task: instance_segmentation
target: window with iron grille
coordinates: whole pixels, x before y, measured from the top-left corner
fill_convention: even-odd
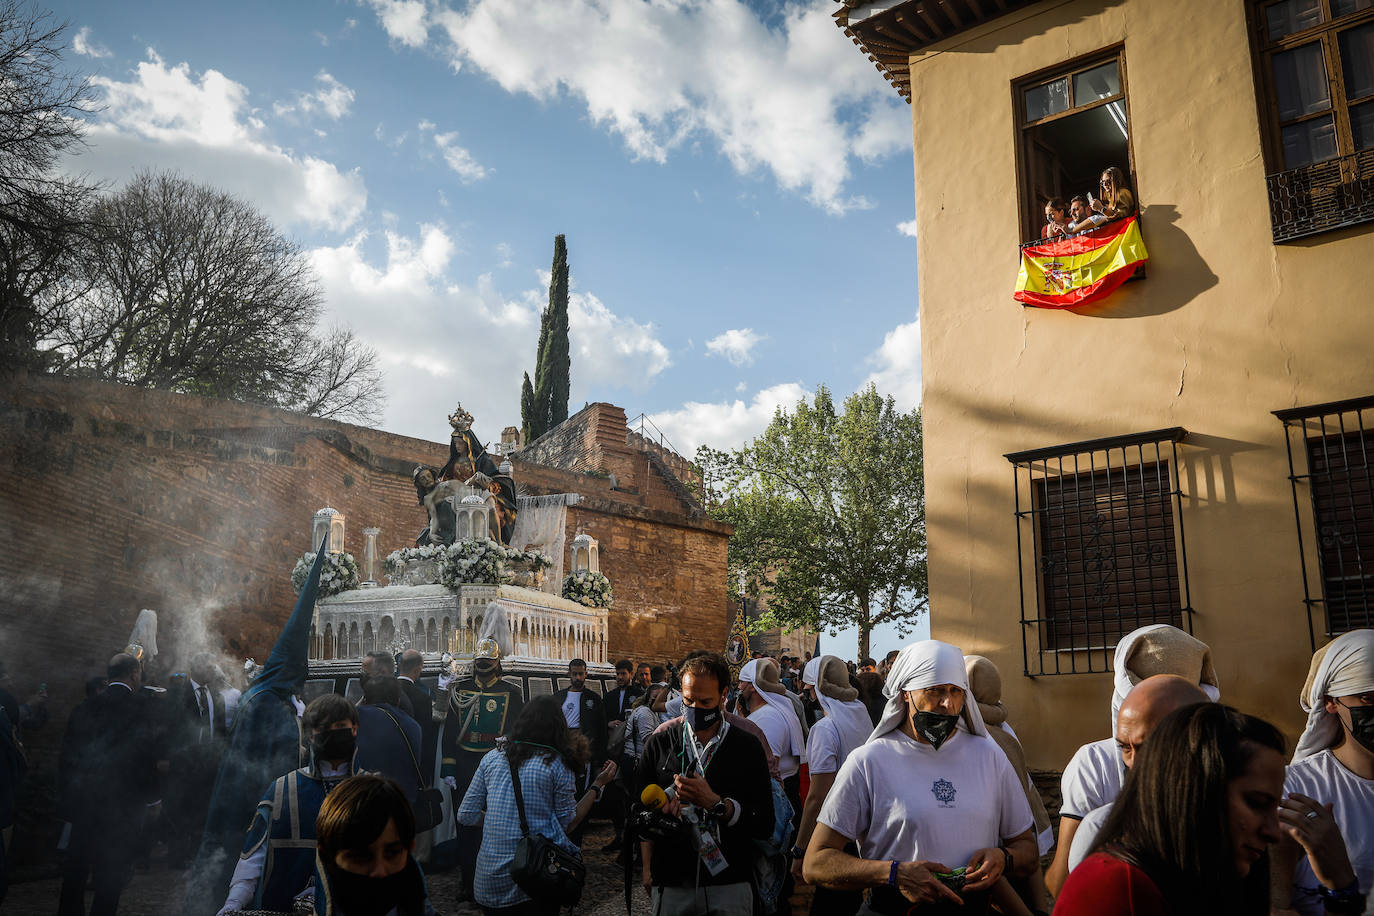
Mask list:
[[[1284,425],[1299,543],[1299,554],[1311,641],[1315,649],[1318,610],[1327,638],[1354,629],[1374,626],[1374,463],[1374,428],[1366,427],[1364,413],[1374,412],[1374,396],[1273,412]],[[1310,503],[1310,538],[1304,536],[1303,501]],[[1315,547],[1314,565],[1309,570],[1308,547]]]
[[[1015,516],[1017,521],[1024,663],[1027,676],[1109,671],[1112,653],[1119,637],[1144,625],[1162,623],[1192,629],[1177,471],[1177,443],[1187,431],[1175,428],[1007,454],[1015,472]]]
[[[1252,0],[1249,13],[1261,120],[1264,136],[1274,240],[1281,242],[1374,220],[1374,2],[1370,0]]]

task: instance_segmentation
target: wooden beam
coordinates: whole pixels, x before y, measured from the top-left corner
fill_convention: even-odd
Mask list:
[[[878,48],[908,54],[913,49],[909,41],[905,41],[905,36],[899,35],[880,24],[875,24],[875,30],[885,37],[893,39],[892,41],[880,41],[870,38],[867,43],[870,48]]]
[[[939,6],[950,19],[956,30],[960,30],[964,28],[964,24],[954,4],[954,0],[939,0]]]
[[[933,42],[933,38],[916,24],[908,21],[902,13],[897,13],[894,17],[895,22],[914,37],[924,44],[928,44]]]
[[[993,0],[996,4],[1000,11],[1005,12],[1007,11],[1007,7],[1006,0]]]
[[[967,0],[967,1],[977,20],[982,21],[986,20],[987,17],[982,5],[981,0]]]
[[[920,3],[916,8],[917,13],[930,29],[932,33],[937,38],[943,38],[946,34],[946,30],[935,21],[928,12],[926,3]]]

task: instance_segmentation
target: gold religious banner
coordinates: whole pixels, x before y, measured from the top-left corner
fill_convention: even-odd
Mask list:
[[[741,667],[748,659],[750,653],[748,635],[745,623],[746,619],[742,609],[736,617],[727,641],[725,656],[731,668],[732,678],[737,679]]]

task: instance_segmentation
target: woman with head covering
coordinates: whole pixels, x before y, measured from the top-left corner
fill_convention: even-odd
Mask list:
[[[1121,638],[1116,647],[1113,661],[1114,687],[1111,709],[1111,737],[1082,745],[1065,768],[1061,782],[1062,795],[1061,816],[1055,859],[1046,874],[1046,882],[1051,893],[1058,893],[1068,873],[1068,858],[1079,823],[1093,811],[1111,803],[1120,792],[1125,770],[1115,736],[1118,712],[1126,696],[1135,685],[1146,678],[1160,674],[1178,675],[1198,685],[1213,702],[1219,699],[1218,681],[1207,645],[1179,628],[1163,623],[1140,628]]]
[[[1087,859],[1069,875],[1053,911],[1059,916],[1178,916],[1269,913],[1268,848],[1279,839],[1278,803],[1282,792],[1284,741],[1271,724],[1212,702],[1180,707],[1156,727],[1136,758],[1131,773]]]
[[[1287,772],[1280,814],[1289,841],[1280,844],[1274,855],[1274,906],[1305,914],[1367,912],[1368,896],[1374,888],[1374,630],[1362,629],[1344,633],[1315,654],[1299,700],[1309,719]]]
[[[825,715],[811,727],[807,743],[810,782],[792,855],[794,879],[802,880],[804,852],[825,799],[841,766],[851,753],[865,743],[872,727],[867,709],[858,700],[858,690],[851,686],[844,662],[836,656],[828,655],[810,660],[801,675],[802,688],[810,698],[818,702]],[[818,887],[811,910],[812,916],[848,916],[855,913],[861,901],[861,894]],[[857,847],[846,850],[857,855]]]
[[[928,908],[919,912],[985,913],[990,891],[1004,874],[1027,875],[1038,859],[1031,814],[1021,782],[1006,757],[990,739],[976,703],[967,702],[967,679],[962,652],[956,647],[930,639],[906,646],[893,664],[884,691],[888,699],[883,716],[866,744],[849,755],[826,799],[806,851],[803,873],[809,882],[836,889],[872,889],[863,913],[907,913],[913,903]],[[858,857],[843,851],[850,842],[858,843]]]

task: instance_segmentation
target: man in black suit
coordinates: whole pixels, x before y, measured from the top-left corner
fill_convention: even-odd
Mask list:
[[[397,673],[395,656],[388,652],[382,651],[370,651],[361,662],[362,680],[377,676],[395,678]],[[403,692],[397,705],[399,709],[414,719],[414,710],[407,695]]]
[[[555,695],[562,708],[565,720],[569,728],[580,732],[587,737],[591,750],[591,760],[582,770],[575,772],[576,793],[579,797],[590,784],[591,774],[599,768],[606,757],[607,743],[607,728],[601,699],[593,692],[585,689],[587,669],[584,659],[577,658],[568,662],[569,687],[559,690]],[[580,845],[585,822],[568,837]]]
[[[63,742],[59,766],[66,791],[61,812],[73,822],[59,905],[59,916],[84,916],[84,893],[88,876],[93,876],[95,894],[90,916],[114,916],[136,848],[128,839],[138,832],[161,795],[157,763],[163,756],[166,734],[155,720],[148,696],[142,688],[142,672],[138,659],[123,653],[113,656],[107,668],[109,684],[105,691],[88,698],[72,713]]]
[[[228,733],[223,694],[212,685],[216,674],[212,657],[201,651],[192,657],[186,674],[174,675],[168,688],[166,707],[171,720],[168,726],[170,767],[165,815],[168,826],[168,867],[176,869],[184,868],[186,858],[198,848],[206,818],[221,754],[226,746]]]
[[[435,760],[439,730],[433,716],[434,697],[430,690],[419,682],[423,666],[423,654],[415,649],[407,649],[400,655],[398,680],[403,695],[409,702],[413,710],[413,717],[420,727],[422,738],[422,749],[420,758],[426,787],[432,786],[434,780]]]
[[[627,720],[634,702],[643,694],[643,688],[633,682],[634,666],[629,659],[621,659],[616,663],[615,672],[617,686],[606,693],[603,702],[604,715],[607,720],[608,742],[615,734],[617,729]],[[621,840],[629,802],[624,786],[633,771],[633,759],[624,754],[623,745],[616,761],[621,775],[607,786],[600,806],[613,823],[615,833],[612,841],[603,848],[603,852],[613,852],[621,848]]]

